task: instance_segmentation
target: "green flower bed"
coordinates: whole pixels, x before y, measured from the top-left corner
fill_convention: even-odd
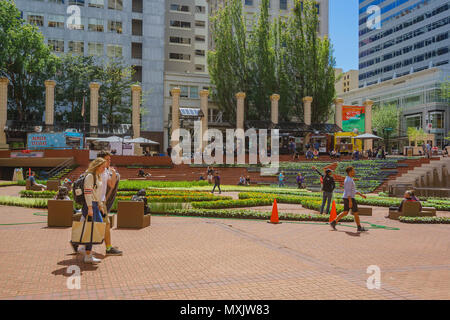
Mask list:
[[[207,181],[163,181],[131,180],[122,180],[119,184],[119,190],[124,191],[137,191],[141,189],[154,188],[178,188],[176,187],[185,188],[196,187],[201,186],[205,186],[209,185]]]
[[[400,216],[399,219],[400,222],[414,224],[450,224],[450,217],[408,217]]]
[[[18,185],[18,182],[14,181],[7,181],[3,182],[0,182],[0,187],[12,186],[17,185]]]
[[[221,200],[217,201],[199,202],[193,202],[191,207],[198,209],[213,209],[234,208],[250,207],[263,206],[267,206],[272,204],[272,201],[269,199],[240,199],[238,200]]]
[[[270,220],[271,216],[271,212],[265,212],[263,213],[255,211],[245,210],[215,210],[199,209],[193,208],[195,209],[173,210],[169,211],[164,214],[168,215],[202,217],[223,218],[246,219]],[[307,214],[301,214],[283,213],[279,213],[279,220],[290,221],[312,221],[329,222],[329,215]],[[344,222],[353,222],[354,220],[353,216],[346,216],[339,221]]]

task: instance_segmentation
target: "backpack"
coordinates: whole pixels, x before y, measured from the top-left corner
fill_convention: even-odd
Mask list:
[[[72,188],[73,194],[73,198],[75,202],[76,203],[84,206],[86,203],[84,191],[84,185],[87,174],[83,173],[85,174],[81,174],[79,178],[73,183],[73,190]],[[96,186],[96,177],[94,174],[94,189]]]

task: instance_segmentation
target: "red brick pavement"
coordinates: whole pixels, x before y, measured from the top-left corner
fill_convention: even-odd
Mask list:
[[[450,299],[450,225],[410,225],[384,219],[385,209],[375,211],[373,217],[363,217],[362,220],[400,228],[399,232],[373,228],[367,233],[358,235],[352,227],[338,226],[339,232],[330,231],[330,226],[287,223],[276,225],[255,221],[193,218],[153,217],[151,227],[140,230],[113,230],[113,243],[125,252],[122,257],[104,257],[104,246],[94,246],[97,256],[103,259],[96,267],[82,263],[81,256],[72,254],[69,244],[70,228],[47,228],[45,223],[0,227],[0,299],[418,299]],[[0,207],[0,224],[19,222],[40,222],[47,218],[31,215],[42,210],[13,207]],[[366,286],[367,275],[366,270],[369,265],[378,265],[381,270],[381,290],[369,290]],[[69,290],[65,284],[68,278],[67,267],[74,264],[81,268],[81,290]]]

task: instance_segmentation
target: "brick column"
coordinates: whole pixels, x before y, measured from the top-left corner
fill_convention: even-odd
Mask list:
[[[274,94],[270,96],[271,102],[271,122],[276,125],[279,121],[279,105],[280,95],[276,94]]]
[[[204,115],[204,116],[201,121],[201,135],[200,135],[202,143],[202,149],[203,151],[206,146],[207,141],[203,141],[203,136],[208,130],[208,101],[209,91],[207,90],[202,90],[200,91],[201,103],[201,110]]]
[[[6,127],[7,115],[7,108],[8,90],[8,86],[9,80],[6,78],[0,78],[0,148],[5,149],[9,148],[9,147],[6,143],[6,136],[4,131],[5,125]]]
[[[245,130],[244,127],[244,102],[246,95],[244,92],[240,92],[236,94],[237,102],[236,124],[236,129],[240,129]]]
[[[371,100],[367,100],[364,102],[365,110],[365,133],[369,133],[372,134],[372,107],[374,102]],[[364,150],[368,150],[373,148],[373,140],[365,140],[364,143]]]
[[[179,102],[181,90],[180,88],[174,88],[171,90],[172,98],[172,123],[171,136],[172,138],[172,133],[176,130],[180,128],[179,113]],[[173,148],[179,143],[179,135],[178,135],[171,140],[172,149]]]
[[[342,129],[342,114],[343,104],[344,100],[342,98],[338,98],[336,99],[335,100],[335,123],[338,127]]]
[[[92,82],[94,83],[90,83],[90,120],[91,132],[93,132],[93,128],[95,133],[97,131],[98,123],[98,108],[99,92],[100,84],[98,83]]]
[[[51,131],[53,130],[54,120],[54,112],[55,94],[55,90],[56,82],[52,80],[46,80],[45,83],[46,92],[45,105],[45,125],[46,131]]]
[[[311,104],[313,100],[313,98],[309,96],[303,98],[304,110],[304,123],[307,125],[311,125]]]

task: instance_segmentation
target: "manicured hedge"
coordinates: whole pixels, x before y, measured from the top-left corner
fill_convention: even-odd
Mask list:
[[[32,208],[47,208],[47,199],[29,199],[17,197],[7,196],[0,196],[0,205],[10,206],[14,206]]]
[[[414,224],[450,224],[450,217],[408,217],[400,216],[399,219],[400,222]]]
[[[14,181],[3,181],[5,182],[0,182],[0,187],[12,186],[17,185],[18,185],[18,182]]]
[[[232,200],[232,197],[219,197],[215,196],[211,195],[193,195],[191,196],[187,195],[181,196],[171,195],[163,196],[165,195],[159,196],[147,196],[148,202],[163,203],[179,203],[202,202],[210,202],[227,201]],[[131,196],[118,196],[117,199],[123,201],[127,201],[131,200]]]
[[[205,181],[161,181],[139,180],[122,180],[119,184],[119,190],[125,191],[126,190],[136,191],[142,189],[146,189],[151,187],[158,188],[176,188],[178,187],[185,188],[201,186],[207,186],[209,182]]]
[[[249,207],[264,206],[272,205],[272,201],[269,199],[241,199],[237,200],[222,200],[218,201],[198,202],[193,202],[192,205],[193,208],[204,209],[212,209],[235,208]]]
[[[245,210],[218,210],[196,209],[186,209],[184,210],[172,210],[165,213],[168,215],[202,217],[227,218],[244,219],[251,219],[270,220],[271,212],[265,212],[263,213],[255,211]],[[316,221],[329,222],[329,215],[307,214],[301,214],[283,213],[279,213],[279,220],[292,221]],[[350,222],[354,221],[353,216],[347,216],[340,220],[343,222]]]

